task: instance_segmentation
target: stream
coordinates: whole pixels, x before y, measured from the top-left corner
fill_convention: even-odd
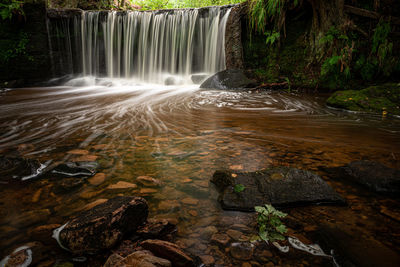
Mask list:
[[[328,108],[324,105],[325,95],[270,91],[229,91],[201,90],[198,85],[188,84],[167,86],[126,79],[96,78],[87,76],[71,79],[61,86],[48,86],[16,89],[0,92],[0,156],[14,156],[36,159],[41,162],[96,161],[99,165],[95,179],[89,179],[77,187],[61,190],[59,179],[32,177],[25,180],[3,181],[0,177],[0,258],[4,257],[17,247],[33,240],[32,231],[39,226],[53,224],[62,225],[71,217],[92,203],[122,195],[142,196],[149,202],[150,218],[169,219],[177,223],[176,243],[192,254],[202,256],[219,266],[245,266],[246,255],[233,255],[229,248],[235,242],[249,240],[256,232],[255,214],[222,210],[217,200],[217,190],[209,181],[216,170],[254,171],[278,165],[288,166],[318,172],[349,204],[343,207],[327,206],[316,206],[287,209],[289,233],[305,242],[316,242],[309,233],[322,225],[331,224],[349,233],[352,240],[362,239],[384,245],[396,254],[400,253],[399,201],[370,193],[366,190],[342,181],[331,180],[321,172],[321,167],[341,166],[353,161],[365,159],[381,162],[389,167],[400,168],[400,118],[368,114],[345,112]],[[298,252],[289,257],[264,244],[260,252],[255,251],[250,263],[254,266],[288,265],[307,266],[323,265],[326,259]],[[53,259],[71,261],[70,255],[59,248],[53,247],[48,252]],[[146,187],[136,179],[146,175],[162,182],[160,187]],[[231,240],[221,247],[210,237],[217,232],[227,233]],[[395,208],[389,216],[382,210]],[[89,264],[96,265],[96,259],[89,259]],[[379,253],[377,260],[387,254]]]

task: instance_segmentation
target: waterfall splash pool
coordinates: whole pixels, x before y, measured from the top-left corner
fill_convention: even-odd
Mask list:
[[[97,161],[100,165],[96,182],[87,182],[66,192],[59,190],[60,180],[33,178],[23,181],[1,181],[0,222],[0,257],[4,257],[16,247],[34,239],[33,230],[39,226],[54,224],[61,225],[88,204],[121,195],[141,196],[149,200],[150,218],[166,218],[174,220],[178,224],[177,243],[194,255],[209,256],[218,264],[225,266],[239,266],[246,261],[228,250],[231,243],[249,239],[256,233],[254,214],[223,211],[217,201],[217,192],[209,180],[216,169],[252,171],[277,165],[283,165],[320,172],[319,168],[343,165],[355,160],[366,159],[378,161],[392,167],[400,168],[400,120],[396,118],[384,118],[370,114],[348,113],[330,109],[324,106],[324,95],[298,95],[293,93],[266,91],[259,92],[202,90],[196,85],[165,86],[124,79],[96,78],[87,76],[71,79],[61,86],[27,88],[5,91],[0,94],[0,156],[16,155],[45,162],[70,161]],[[398,206],[398,201],[371,194],[356,187],[324,177],[331,186],[347,200],[348,207],[307,207],[284,210],[300,224],[290,226],[293,235],[304,239],[310,230],[325,222],[335,223],[344,229],[357,229],[353,237],[356,241],[359,236],[379,242],[396,251],[400,240],[389,236],[400,235],[398,224],[380,211],[386,206]],[[323,262],[321,258],[302,255],[286,257],[267,246],[261,253],[254,253],[253,265],[271,262],[276,265],[317,265]],[[162,181],[163,187],[147,187],[137,182],[139,176],[149,176]],[[210,238],[216,232],[231,234],[225,250]],[[68,254],[52,245],[50,256],[55,260],[72,260]],[[112,187],[120,181],[127,182],[130,186]],[[96,265],[98,259],[89,259],[89,264]]]

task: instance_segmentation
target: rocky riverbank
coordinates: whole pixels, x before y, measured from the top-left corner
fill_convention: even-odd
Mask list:
[[[217,225],[210,225],[210,218],[206,218],[199,229],[187,236],[180,235],[174,219],[148,219],[149,208],[145,199],[138,197],[120,196],[105,200],[99,199],[84,207],[83,211],[74,213],[69,220],[55,224],[39,225],[29,232],[32,242],[23,244],[13,249],[11,254],[4,259],[12,266],[29,262],[34,265],[47,266],[56,264],[54,257],[55,248],[59,246],[57,254],[69,259],[60,266],[71,266],[82,261],[89,265],[120,266],[197,266],[203,264],[210,266],[232,262],[239,262],[244,266],[258,266],[260,262],[270,262],[279,266],[283,258],[295,262],[299,261],[321,265],[330,264],[332,255],[336,261],[346,264],[350,262],[358,264],[365,262],[364,257],[360,256],[367,243],[370,251],[369,261],[376,263],[383,260],[386,266],[395,266],[400,259],[395,252],[375,239],[363,239],[362,234],[357,234],[358,242],[351,241],[350,228],[344,225],[339,229],[331,223],[338,214],[345,213],[348,207],[343,206],[344,200],[321,177],[314,173],[293,168],[278,167],[252,172],[234,171],[240,167],[233,166],[229,171],[216,171],[211,180],[221,192],[220,201],[224,209],[251,211],[253,206],[268,203],[283,207],[293,207],[284,209],[290,214],[284,221],[288,228],[287,234],[296,250],[292,248],[288,254],[283,254],[276,248],[254,239],[257,234],[257,221],[254,214],[226,212],[225,216],[219,219]],[[389,190],[391,195],[398,190],[398,171],[374,162],[360,161],[341,167],[322,170],[334,179],[343,179],[358,183],[375,192],[384,193]],[[94,163],[73,162],[58,164],[47,170],[51,175],[56,175],[60,180],[76,179],[81,176],[95,184],[102,178],[96,172],[98,166]],[[5,170],[15,163],[19,170],[26,168],[24,175],[29,175],[34,161],[15,159],[1,159]],[[317,241],[325,252],[335,249],[335,254],[325,256],[314,256],[307,251],[303,252],[298,248],[306,248]],[[151,188],[163,186],[157,179],[147,176],[139,176],[136,181]],[[395,221],[400,218],[393,209],[382,208],[381,213]],[[359,197],[346,195],[345,199],[352,210]],[[198,204],[199,200],[186,198],[181,202],[192,206]],[[197,244],[191,239],[197,236],[206,240],[209,245]],[[314,207],[302,208],[311,204],[339,204],[339,206]],[[173,204],[165,203],[167,209],[171,208]],[[230,258],[226,258],[223,251],[227,252]],[[128,188],[121,184],[117,188]],[[40,216],[51,216],[49,212]],[[235,185],[242,185],[239,191]],[[348,240],[346,245],[340,240]],[[83,152],[74,149],[74,153]],[[282,245],[289,245],[286,240]],[[43,173],[42,178],[49,174]]]

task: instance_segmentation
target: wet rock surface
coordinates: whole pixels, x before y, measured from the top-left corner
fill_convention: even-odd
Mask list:
[[[90,177],[96,174],[96,171],[98,167],[98,163],[96,162],[88,162],[82,161],[84,162],[68,162],[60,164],[53,169],[52,169],[51,173],[54,174],[62,176],[71,177]]]
[[[57,181],[53,191],[56,194],[68,193],[74,190],[79,188],[85,184],[85,180],[81,178],[70,177],[72,178],[62,179],[58,181]]]
[[[333,254],[338,265],[339,266],[387,266],[389,267],[400,266],[400,258],[399,254],[389,248],[382,243],[370,237],[363,236],[362,233],[357,230],[351,229],[346,229],[346,226],[343,227],[331,224],[325,224],[320,226],[315,234],[315,238],[323,248],[327,251],[333,250]]]
[[[172,223],[165,219],[155,220],[157,219],[149,219],[146,225],[139,227],[139,228],[136,232],[136,234],[143,238],[147,239],[160,238],[177,231],[177,229],[176,225]]]
[[[233,258],[241,260],[249,260],[253,257],[254,249],[254,245],[250,243],[246,242],[240,242],[236,243],[232,243],[230,247],[230,253]]]
[[[17,248],[9,255],[4,258],[0,261],[0,266],[16,267],[25,266],[33,266],[35,265],[46,257],[44,250],[44,248],[42,244],[38,242],[31,242],[21,246]]]
[[[389,168],[384,165],[377,162],[369,161],[360,161],[352,162],[345,166],[332,168],[327,168],[323,169],[333,178],[340,179],[346,179],[364,186],[375,192],[392,195],[398,195],[400,192],[400,170]]]
[[[277,207],[294,206],[300,206],[312,204],[344,204],[344,200],[323,180],[317,175],[311,172],[287,167],[277,167],[269,169],[255,172],[246,172],[216,171],[211,181],[215,184],[220,192],[219,200],[223,209],[229,210],[252,211],[255,206],[269,203]],[[235,192],[235,185],[244,185],[244,190],[240,192]]]
[[[160,187],[164,184],[159,180],[149,176],[140,176],[138,177],[137,178],[137,182],[143,185],[143,186],[152,187]]]
[[[176,245],[172,243],[166,241],[158,240],[146,240],[141,243],[142,247],[152,252],[157,256],[170,260],[173,266],[182,267],[187,267],[194,266],[193,259],[186,254]]]
[[[14,179],[24,179],[24,177],[28,177],[36,174],[41,165],[39,161],[31,159],[22,158],[14,157],[6,157],[0,156],[0,181],[10,181]]]
[[[148,213],[148,208],[147,203],[143,198],[135,197],[115,197],[102,204],[98,205],[87,211],[82,212],[75,218],[66,224],[60,233],[59,238],[62,245],[66,248],[77,254],[84,253],[96,253],[102,250],[111,248],[126,235],[133,232],[146,221]]]
[[[112,254],[108,259],[104,267],[124,266],[125,267],[137,267],[141,266],[146,267],[168,267],[172,266],[170,261],[165,259],[154,256],[151,252],[146,250],[141,250],[143,251],[138,251],[134,252],[126,257],[122,257],[117,254]]]
[[[209,89],[216,89],[223,90],[238,89],[253,88],[257,86],[256,82],[247,78],[243,71],[239,70],[235,70],[225,70],[217,73],[209,78],[201,84],[200,88]]]

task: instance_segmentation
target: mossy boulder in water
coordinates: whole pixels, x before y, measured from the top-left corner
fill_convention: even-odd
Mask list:
[[[355,90],[338,91],[333,94],[327,101],[327,105],[332,107],[344,109],[353,111],[357,111],[372,112],[381,113],[385,111],[390,114],[400,115],[400,84],[388,83],[390,84],[386,84],[377,86],[372,86],[359,91]]]

